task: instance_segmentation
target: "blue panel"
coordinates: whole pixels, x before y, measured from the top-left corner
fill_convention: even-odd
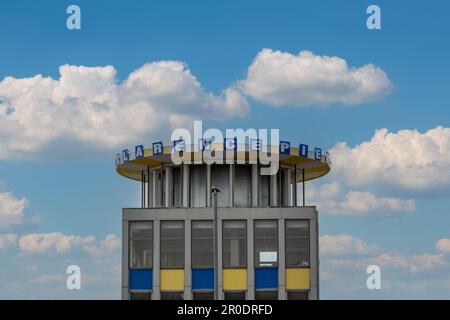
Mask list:
[[[259,268],[255,269],[255,289],[277,289],[278,287],[278,268]]]
[[[152,290],[152,269],[131,269],[129,272],[129,290]]]
[[[214,269],[192,269],[192,289],[195,290],[205,290],[209,289],[213,290],[214,288]]]

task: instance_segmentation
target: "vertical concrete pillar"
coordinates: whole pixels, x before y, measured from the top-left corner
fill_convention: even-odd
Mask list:
[[[129,223],[127,220],[123,220],[122,223],[122,275],[121,273],[122,281],[122,300],[128,300],[129,298],[128,290],[129,286],[129,268],[128,257],[129,253],[128,251],[129,245],[128,247],[129,239]]]
[[[165,169],[165,176],[164,183],[165,187],[164,198],[164,205],[166,208],[169,207],[169,206],[171,202],[171,195],[172,197],[171,186],[172,182],[171,175],[171,169],[173,169],[169,166],[166,166]]]
[[[192,271],[191,260],[191,220],[185,220],[185,262],[184,271],[185,275],[184,276],[185,281],[184,298],[186,300],[192,300],[192,274],[191,269]]]
[[[152,178],[152,207],[156,207],[156,185],[157,173],[154,169],[153,171]]]
[[[222,242],[223,238],[222,233],[222,221],[223,221],[220,217],[220,209],[219,211],[218,226],[218,230],[217,234],[218,238],[218,273],[217,271],[218,277],[218,300],[222,300],[224,299],[223,288],[223,263]]]
[[[229,164],[229,205],[227,206],[232,207],[233,207],[234,199],[234,177],[235,169],[234,164]]]
[[[187,208],[188,206],[189,208],[189,191],[190,185],[189,180],[190,182],[189,169],[189,165],[185,164],[183,164],[182,169],[183,178],[182,180],[183,186],[182,190],[183,194],[183,207]]]
[[[160,220],[154,220],[153,224],[154,234],[154,238],[153,240],[154,244],[153,251],[154,249],[153,256],[153,283],[152,300],[160,300]]]
[[[247,223],[247,300],[255,300],[255,289],[254,285],[255,281],[254,270],[254,233],[253,220],[248,218]]]
[[[278,270],[278,280],[279,284],[278,299],[281,300],[286,300],[286,281],[285,250],[285,219],[279,219],[278,224],[278,234],[279,254],[278,261],[279,265]]]
[[[258,182],[259,178],[258,173],[258,165],[256,164],[252,164],[252,184],[251,188],[252,192],[252,202],[251,200],[252,207],[258,207]]]
[[[317,211],[314,211],[314,218],[310,220],[310,264],[310,290],[309,299],[314,300],[319,299],[319,258],[318,235],[318,222]]]
[[[277,181],[278,183],[277,174],[275,174],[270,176],[270,206],[275,207],[273,206],[278,206],[278,202],[277,200],[278,194]],[[281,168],[280,169],[281,171]]]
[[[206,196],[207,202],[207,207],[211,207],[212,206],[211,202],[212,202],[211,196],[212,198],[211,191],[211,165],[207,164],[209,165],[206,165],[206,173],[207,179],[206,184],[206,188],[207,198]]]
[[[291,183],[290,183],[292,175],[291,174],[291,170],[289,169],[285,169],[285,173],[286,178],[284,183],[285,185],[285,189],[286,191],[284,204],[287,206],[292,206],[292,194]]]

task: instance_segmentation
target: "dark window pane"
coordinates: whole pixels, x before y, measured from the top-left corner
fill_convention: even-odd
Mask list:
[[[214,300],[214,292],[193,292],[193,300]]]
[[[230,170],[229,165],[213,165],[211,168],[211,186],[219,189],[220,191],[217,196],[218,206],[221,207],[229,207],[229,172]]]
[[[195,165],[190,167],[190,207],[206,207],[206,166],[202,165]]]
[[[184,221],[161,221],[161,268],[184,268],[184,250],[185,246],[184,241]]]
[[[223,268],[230,268],[239,267],[243,268],[246,267],[247,261],[247,250],[246,227],[246,220],[224,220],[223,223]]]
[[[269,207],[270,203],[270,176],[268,175],[260,175],[259,178],[259,206],[262,207]]]
[[[234,195],[234,207],[251,207],[251,186],[252,174],[251,169],[253,168],[249,165],[235,165],[235,172]]]
[[[278,291],[256,291],[255,294],[255,300],[278,300]]]
[[[246,300],[246,293],[244,292],[225,292],[224,295],[224,299],[227,300]]]
[[[141,221],[138,221],[129,223],[130,247],[130,268],[152,268],[153,262],[153,222]]]
[[[183,293],[181,292],[161,292],[161,300],[183,300]]]
[[[305,267],[309,266],[310,262],[309,255],[309,221],[305,220],[286,220],[286,267]]]
[[[304,291],[292,291],[287,293],[287,299],[290,300],[308,300],[308,292]]]
[[[255,267],[276,267],[278,264],[278,225],[276,220],[254,220],[255,254]]]
[[[183,189],[182,168],[180,167],[173,167],[172,171],[173,185],[173,206],[176,207],[181,207],[182,205]]]
[[[213,238],[213,221],[192,221],[192,268],[210,268],[214,267],[214,254],[213,247],[214,249]]]
[[[129,295],[130,300],[151,300],[151,292],[130,292],[130,297]]]

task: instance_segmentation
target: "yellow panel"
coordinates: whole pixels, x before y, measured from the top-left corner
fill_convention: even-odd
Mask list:
[[[160,277],[161,275],[160,284],[160,290],[163,291],[184,291],[184,269],[167,270],[165,269],[160,271]]]
[[[294,289],[309,289],[310,287],[310,272],[309,268],[289,268],[287,269],[286,270],[286,288],[287,290]]]
[[[223,289],[231,291],[232,290],[246,290],[247,288],[247,270],[245,269],[224,269],[223,272]]]

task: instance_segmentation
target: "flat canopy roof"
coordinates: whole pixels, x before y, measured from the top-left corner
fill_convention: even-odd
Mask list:
[[[279,152],[279,146],[268,146],[266,147],[279,155],[279,163],[283,166],[292,166],[297,165],[297,182],[303,182],[303,168],[304,170],[304,180],[307,181],[319,178],[327,174],[330,170],[330,161],[328,153],[322,154],[317,154],[316,150],[306,151],[306,155],[299,155],[299,148],[291,147],[284,152]],[[129,151],[128,160],[124,160],[123,153],[118,155],[119,159],[116,158],[116,171],[124,177],[138,181],[142,181],[142,172],[146,173],[149,168],[156,168],[162,165],[173,165],[172,156],[172,146],[164,146],[159,154],[153,154],[153,148],[144,149],[141,145],[143,152],[139,157],[135,157],[135,152]],[[231,151],[234,155],[234,164],[240,164],[235,159],[246,159],[246,164],[250,158],[257,159],[259,164],[258,151],[249,151],[249,146],[245,144],[245,148],[237,149],[247,151]],[[205,163],[203,159],[203,153],[199,151],[195,152],[184,152],[183,156],[192,161],[189,165]],[[217,144],[213,143],[211,148],[215,150],[215,158],[224,154],[223,144]]]

